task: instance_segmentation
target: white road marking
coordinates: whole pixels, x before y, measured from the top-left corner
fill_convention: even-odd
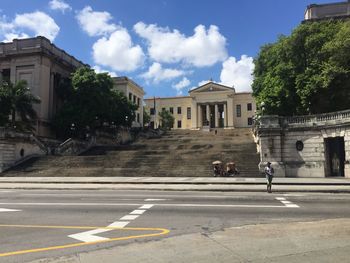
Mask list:
[[[123,217],[119,219],[122,220],[133,220],[137,218],[138,217],[140,216],[138,215],[125,215],[127,216],[123,216]]]
[[[276,197],[275,199],[279,201],[283,204],[284,204],[285,207],[290,208],[299,208],[299,206],[295,204],[290,201],[286,200],[286,198],[282,197]]]
[[[23,210],[12,209],[0,208],[0,212],[12,212],[21,211]]]
[[[153,207],[153,204],[148,204],[141,206],[140,209],[149,209]]]
[[[109,240],[109,238],[100,237],[95,235],[106,232],[114,230],[112,229],[104,229],[98,228],[100,229],[96,229],[79,233],[71,235],[68,236],[68,237],[76,239],[83,242],[89,242],[100,241]],[[126,226],[130,223],[130,221],[134,220],[144,213],[147,209],[151,208],[153,205],[149,204],[147,205],[143,205],[138,209],[134,210],[127,215],[126,215],[119,219],[121,221],[116,221],[107,226],[109,227],[119,228],[123,228]]]
[[[169,199],[145,199],[144,201],[148,202],[149,201],[164,201]]]
[[[24,206],[52,206],[50,207],[57,206],[136,206],[143,205],[138,209],[148,209],[154,206],[181,207],[209,207],[232,208],[237,207],[244,208],[284,208],[287,206],[267,205],[230,205],[208,204],[186,204],[180,203],[182,204],[176,203],[169,204],[163,203],[159,203],[150,205],[146,205],[131,203],[0,203],[0,205],[8,205],[15,206],[13,205]]]
[[[120,221],[115,221],[117,222],[114,222],[107,226],[110,227],[122,228],[124,227],[130,223],[129,221],[122,221],[124,222]]]
[[[146,210],[135,210],[131,212],[130,215],[139,215],[143,214]]]

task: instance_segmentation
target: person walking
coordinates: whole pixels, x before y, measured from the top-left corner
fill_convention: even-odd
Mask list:
[[[267,165],[264,170],[267,181],[267,192],[270,193],[272,192],[272,183],[274,172],[274,171],[273,167],[272,167],[270,162],[267,162]]]

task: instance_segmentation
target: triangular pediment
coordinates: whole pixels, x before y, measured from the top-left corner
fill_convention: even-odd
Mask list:
[[[235,91],[235,89],[231,87],[226,86],[212,82],[209,82],[205,84],[188,92],[191,94],[197,93],[216,92],[228,91],[233,92]]]

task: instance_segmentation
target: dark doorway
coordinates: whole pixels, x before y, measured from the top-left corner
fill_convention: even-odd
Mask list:
[[[344,170],[345,156],[344,137],[336,137],[332,138],[325,138],[324,143],[325,141],[325,147],[326,167],[326,176],[340,176],[344,177]]]
[[[208,106],[210,107],[210,112],[209,110],[210,114],[210,128],[215,128],[215,116],[216,118],[215,113],[215,106],[213,105]]]

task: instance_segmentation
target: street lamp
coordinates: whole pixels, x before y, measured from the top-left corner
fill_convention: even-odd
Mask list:
[[[261,107],[261,113],[263,116],[265,109],[265,103],[263,100],[260,105]]]

